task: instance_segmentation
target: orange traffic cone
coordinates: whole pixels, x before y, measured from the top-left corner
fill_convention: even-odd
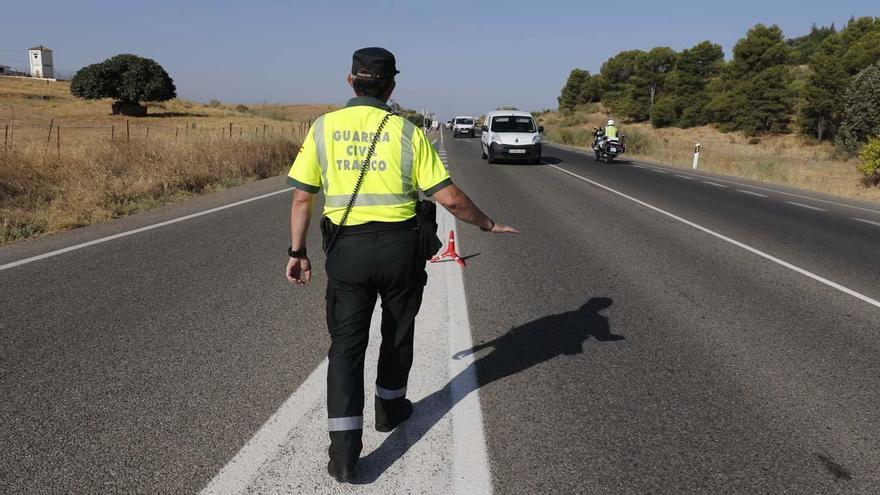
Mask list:
[[[437,255],[431,259],[431,263],[436,263],[442,261],[446,259],[451,259],[457,262],[460,266],[465,267],[465,262],[459,255],[456,251],[454,231],[450,231],[448,241],[447,247],[446,251],[442,253]]]

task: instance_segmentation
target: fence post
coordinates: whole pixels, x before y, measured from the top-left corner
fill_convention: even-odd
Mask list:
[[[53,130],[54,119],[53,117],[50,121],[49,131],[48,132],[47,143],[50,143],[51,141],[52,130]]]
[[[267,126],[265,123],[263,126],[263,131],[262,138],[264,142],[265,140],[266,134],[266,130]]]
[[[232,137],[232,132],[233,124],[231,121],[229,124],[229,138],[231,141]]]
[[[692,168],[693,170],[697,170],[699,161],[701,144],[697,143],[695,146],[693,160]]]
[[[174,139],[176,143],[178,139],[179,128],[177,127],[175,127],[175,137]]]
[[[241,127],[240,130],[240,138],[242,137],[243,133],[243,127]]]
[[[148,141],[149,137],[150,126],[146,126],[146,132],[145,141]]]
[[[56,136],[57,154],[60,159],[61,148],[60,133],[60,126],[56,126]]]
[[[9,126],[7,123],[5,126],[4,151],[7,149],[8,145],[9,130]]]
[[[130,143],[130,126],[129,121],[130,120],[126,119],[126,142],[127,144]]]
[[[111,142],[113,142],[115,137],[115,124],[113,125],[111,125]]]
[[[10,134],[10,144],[12,144],[14,140],[15,119],[13,116],[12,120]]]

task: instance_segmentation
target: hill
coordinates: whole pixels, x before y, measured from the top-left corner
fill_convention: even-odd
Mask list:
[[[334,107],[327,105],[226,105],[216,102],[205,104],[179,99],[149,105],[149,116],[140,118],[111,115],[111,100],[84,101],[69,95],[69,83],[0,77],[0,132],[4,133],[3,147],[0,151],[0,245],[36,235],[67,229],[133,213],[181,199],[281,173],[290,165],[312,119]]]

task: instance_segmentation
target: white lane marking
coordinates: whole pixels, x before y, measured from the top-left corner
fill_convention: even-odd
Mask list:
[[[671,174],[668,171],[656,168],[649,168],[650,171],[657,173],[666,174]]]
[[[727,188],[728,186],[709,181],[703,181],[703,183],[717,187],[722,188]]]
[[[431,142],[432,145],[436,145],[437,143],[437,138],[434,138]]]
[[[858,210],[878,214],[880,214],[880,210],[862,207],[834,201],[826,200],[804,195],[797,194],[779,190],[753,185],[716,177],[712,177],[712,180],[742,187],[746,187],[772,193],[780,194],[801,199],[813,201],[836,206]],[[693,177],[703,179],[708,176],[694,174]],[[646,168],[656,168],[654,167],[643,167]]]
[[[679,174],[675,174],[675,176],[680,178],[693,181],[697,180],[698,179],[688,176]]]
[[[203,495],[243,493],[262,465],[268,462],[281,448],[288,434],[299,426],[309,411],[324,393],[328,363],[326,357],[309,376],[238,452],[232,460],[222,468],[201,492]]]
[[[742,189],[737,189],[738,192],[757,197],[765,198],[769,197],[767,195],[748,190]]]
[[[23,265],[73,251],[125,237],[162,227],[170,225],[231,208],[291,191],[294,188],[290,187],[281,190],[247,199],[195,213],[139,228],[104,237],[64,248],[12,262],[6,264],[0,265],[0,271]]]
[[[454,361],[451,355],[473,347],[461,270],[455,262],[428,265],[429,280],[417,322],[417,342],[407,395],[417,405],[413,416],[397,433],[381,434],[373,431],[372,385],[366,385],[364,449],[358,475],[370,485],[338,486],[326,473],[327,422],[325,409],[327,360],[323,361],[233,458],[202,490],[201,494],[268,493],[422,493],[491,494],[492,488],[475,371],[471,355]],[[381,315],[378,304],[372,318],[372,330],[366,358],[365,383],[374,384],[380,341],[378,334]],[[440,232],[455,230],[455,220],[442,209],[438,219]]]
[[[571,172],[555,165],[549,165],[567,174],[643,206],[708,234],[780,265],[830,287],[856,298],[880,309],[880,301],[843,286],[776,257],[719,233],[671,213],[622,192]]]
[[[785,203],[795,206],[816,211],[827,211],[826,209],[813,206],[797,202],[791,201],[785,201]]]
[[[457,360],[449,360],[450,377],[462,377],[452,381],[452,403],[457,404],[453,416],[453,469],[455,494],[492,494],[491,476],[484,435],[479,391],[472,353]],[[446,275],[448,302],[449,349],[450,355],[461,350],[473,348],[473,341],[464,289],[463,272],[455,263],[447,263]],[[455,232],[459,251],[463,253],[454,217],[442,207],[441,223],[448,226],[442,233],[448,229]]]
[[[756,189],[767,192],[775,193],[818,202],[872,213],[876,214],[880,214],[880,210],[862,207],[839,202],[822,199],[764,187],[753,185],[716,177],[712,177],[714,180],[738,186]],[[572,150],[565,148],[561,148],[568,151],[589,156],[589,153],[579,150]],[[636,166],[642,168],[655,168],[655,166],[643,166],[632,163],[632,166]],[[709,177],[694,173],[694,177],[703,178]]]
[[[872,225],[880,227],[880,222],[878,222],[866,219],[860,218],[854,217],[856,218],[852,218],[853,220]]]
[[[647,167],[641,165],[635,164],[633,162],[632,166],[638,168],[643,169],[647,169]]]

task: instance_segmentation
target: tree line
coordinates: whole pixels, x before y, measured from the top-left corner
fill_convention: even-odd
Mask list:
[[[739,130],[751,135],[797,131],[818,140],[833,140],[842,149],[855,154],[870,137],[880,135],[880,17],[851,18],[844,28],[813,26],[807,35],[787,39],[778,26],[755,25],[734,46],[731,60],[726,60],[721,45],[705,40],[680,52],[667,47],[623,51],[607,60],[596,75],[579,68],[571,72],[558,99],[560,111],[572,110],[584,104],[601,102],[617,116],[636,122],[650,122],[655,127],[690,127],[716,123],[722,131]]]

